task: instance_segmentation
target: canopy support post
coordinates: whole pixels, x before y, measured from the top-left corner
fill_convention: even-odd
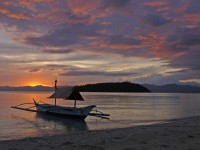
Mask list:
[[[74,103],[74,108],[76,108],[76,99]]]
[[[54,87],[56,93],[57,87],[57,77],[55,81],[55,86]],[[55,99],[55,107],[56,105],[56,97]]]

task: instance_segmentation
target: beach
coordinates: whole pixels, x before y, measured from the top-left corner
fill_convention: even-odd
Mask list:
[[[3,150],[54,150],[56,149],[60,150],[64,150],[68,149],[73,150],[79,149],[84,150],[108,150],[112,149],[117,150],[122,150],[147,149],[158,150],[162,149],[179,150],[195,150],[200,148],[200,117],[192,117],[183,119],[171,120],[170,122],[153,125],[150,125],[134,127],[115,129],[107,130],[87,131],[83,131],[79,132],[60,135],[49,136],[29,138],[20,139],[14,140],[0,141],[0,149]]]

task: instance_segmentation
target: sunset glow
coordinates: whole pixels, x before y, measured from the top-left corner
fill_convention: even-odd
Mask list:
[[[200,23],[199,19],[200,13],[200,0],[178,0],[180,1],[158,0],[87,0],[47,0],[36,0],[32,1],[22,0],[2,0],[0,6],[0,86],[23,86],[27,85],[31,86],[44,85],[52,86],[57,76],[59,85],[73,85],[89,83],[129,81],[139,83],[161,84],[174,83],[199,84],[200,44]]]
[[[31,82],[29,83],[28,84],[28,85],[33,87],[42,85],[43,86],[47,86],[47,85],[37,82]]]

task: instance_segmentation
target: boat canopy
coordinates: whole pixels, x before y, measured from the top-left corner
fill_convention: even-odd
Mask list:
[[[67,100],[75,100],[84,101],[83,97],[81,95],[78,90],[74,87],[65,87],[63,88],[59,88],[48,98],[61,98]]]

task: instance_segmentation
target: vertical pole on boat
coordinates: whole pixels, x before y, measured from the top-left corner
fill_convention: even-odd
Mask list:
[[[75,98],[74,108],[76,108],[76,100]]]
[[[55,87],[54,85],[55,91],[56,93],[57,87],[57,78],[55,81]],[[56,97],[55,99],[55,106],[56,104]]]
[[[76,93],[76,89],[74,89],[75,93],[75,97],[74,108],[76,108],[76,100],[77,96]]]

